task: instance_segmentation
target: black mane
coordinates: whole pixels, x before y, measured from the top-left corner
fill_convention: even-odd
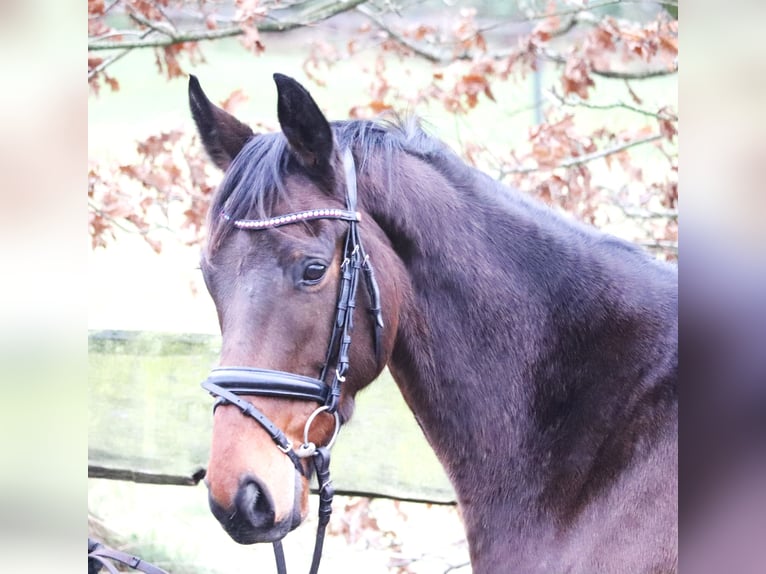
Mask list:
[[[285,136],[281,132],[260,134],[251,138],[230,165],[213,199],[209,215],[209,235],[208,246],[216,246],[223,242],[233,228],[221,214],[233,219],[258,219],[272,216],[276,203],[289,199],[285,182],[288,174],[301,168],[292,158]],[[362,174],[369,166],[373,157],[385,167],[384,177],[387,181],[391,180],[392,157],[400,151],[433,161],[440,159],[456,159],[455,154],[442,142],[425,131],[420,120],[414,116],[405,118],[392,117],[373,120],[354,120],[331,122],[338,149],[351,148],[354,152],[358,171]]]

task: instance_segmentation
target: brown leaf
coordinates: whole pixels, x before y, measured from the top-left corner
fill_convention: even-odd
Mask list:
[[[105,9],[104,0],[88,0],[88,14],[94,16],[102,15]]]
[[[379,114],[385,111],[388,111],[392,109],[392,107],[384,102],[379,100],[375,100],[369,103],[369,107],[375,114]]]
[[[643,101],[635,92],[629,82],[626,79],[625,84],[625,85],[631,98],[636,105],[640,105],[644,102]]]
[[[257,28],[253,26],[247,26],[241,38],[241,43],[245,48],[254,53],[259,54],[263,52],[265,48],[260,39],[260,34]]]
[[[162,250],[162,244],[160,241],[153,238],[147,235],[143,235],[145,240],[155,252],[155,253],[160,254]]]
[[[658,119],[659,123],[660,131],[668,140],[672,141],[674,137],[678,132],[674,121],[664,118]]]
[[[571,57],[566,63],[564,72],[561,78],[564,95],[575,94],[584,100],[588,99],[588,89],[594,86],[595,84],[591,76],[589,67],[585,60],[579,57]]]
[[[477,48],[482,52],[487,52],[487,44],[483,34],[477,33],[474,38],[474,42]]]
[[[112,90],[113,91],[119,91],[119,84],[118,80],[105,74],[103,76],[105,81],[107,82]]]

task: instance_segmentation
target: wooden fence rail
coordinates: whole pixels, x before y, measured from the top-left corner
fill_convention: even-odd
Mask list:
[[[156,484],[196,484],[202,476],[207,458],[212,421],[212,400],[198,385],[216,362],[220,342],[217,336],[115,331],[91,331],[89,335],[89,477],[114,479]],[[429,447],[391,377],[386,373],[358,395],[354,417],[342,430],[333,452],[333,479],[337,492],[437,503],[453,503],[455,497],[446,475]]]

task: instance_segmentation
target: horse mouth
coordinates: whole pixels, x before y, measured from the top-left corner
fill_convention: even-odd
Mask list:
[[[268,542],[275,542],[281,540],[291,531],[301,524],[300,498],[302,494],[302,481],[296,471],[294,499],[291,512],[288,518],[275,522],[274,504],[268,489],[256,479],[249,476],[243,480],[232,507],[224,508],[210,497],[209,504],[211,511],[224,529],[235,542],[245,545]]]
[[[240,526],[230,529],[224,525],[224,528],[232,539],[239,544],[246,545],[261,543],[270,543],[282,540],[292,529],[290,521],[283,521],[276,524],[271,528],[267,530],[257,530],[251,527]]]

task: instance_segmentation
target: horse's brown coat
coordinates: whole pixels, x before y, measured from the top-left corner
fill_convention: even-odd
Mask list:
[[[219,216],[222,211],[234,218],[252,218],[316,207],[343,207],[344,187],[338,151],[350,147],[357,161],[362,236],[377,271],[387,327],[384,354],[392,374],[455,487],[464,518],[474,573],[537,573],[674,572],[677,564],[677,268],[656,261],[634,246],[574,222],[473,169],[413,123],[390,124],[362,121],[327,123],[308,92],[289,78],[278,76],[279,118],[284,134],[253,135],[231,158],[220,157],[241,130],[232,120],[215,123],[218,112],[205,111],[199,84],[191,83],[192,110],[210,154],[228,169],[211,208],[209,241],[202,267],[220,315],[225,349],[244,365],[315,375],[327,345],[336,296],[337,277],[329,275],[323,287],[310,292],[294,283],[302,259],[316,256],[336,265],[345,224],[326,221],[263,232],[236,231]],[[221,506],[231,502],[238,477],[251,472],[276,493],[290,480],[291,466],[259,428],[245,429],[248,420],[216,419],[211,466],[220,470],[208,477],[211,496]],[[354,394],[377,376],[370,326],[361,301],[351,352],[351,371],[342,399],[344,419],[350,417]],[[304,405],[259,401],[259,408],[294,434],[310,410]],[[290,493],[276,497],[277,516],[290,515]],[[235,457],[226,441],[242,441]]]

